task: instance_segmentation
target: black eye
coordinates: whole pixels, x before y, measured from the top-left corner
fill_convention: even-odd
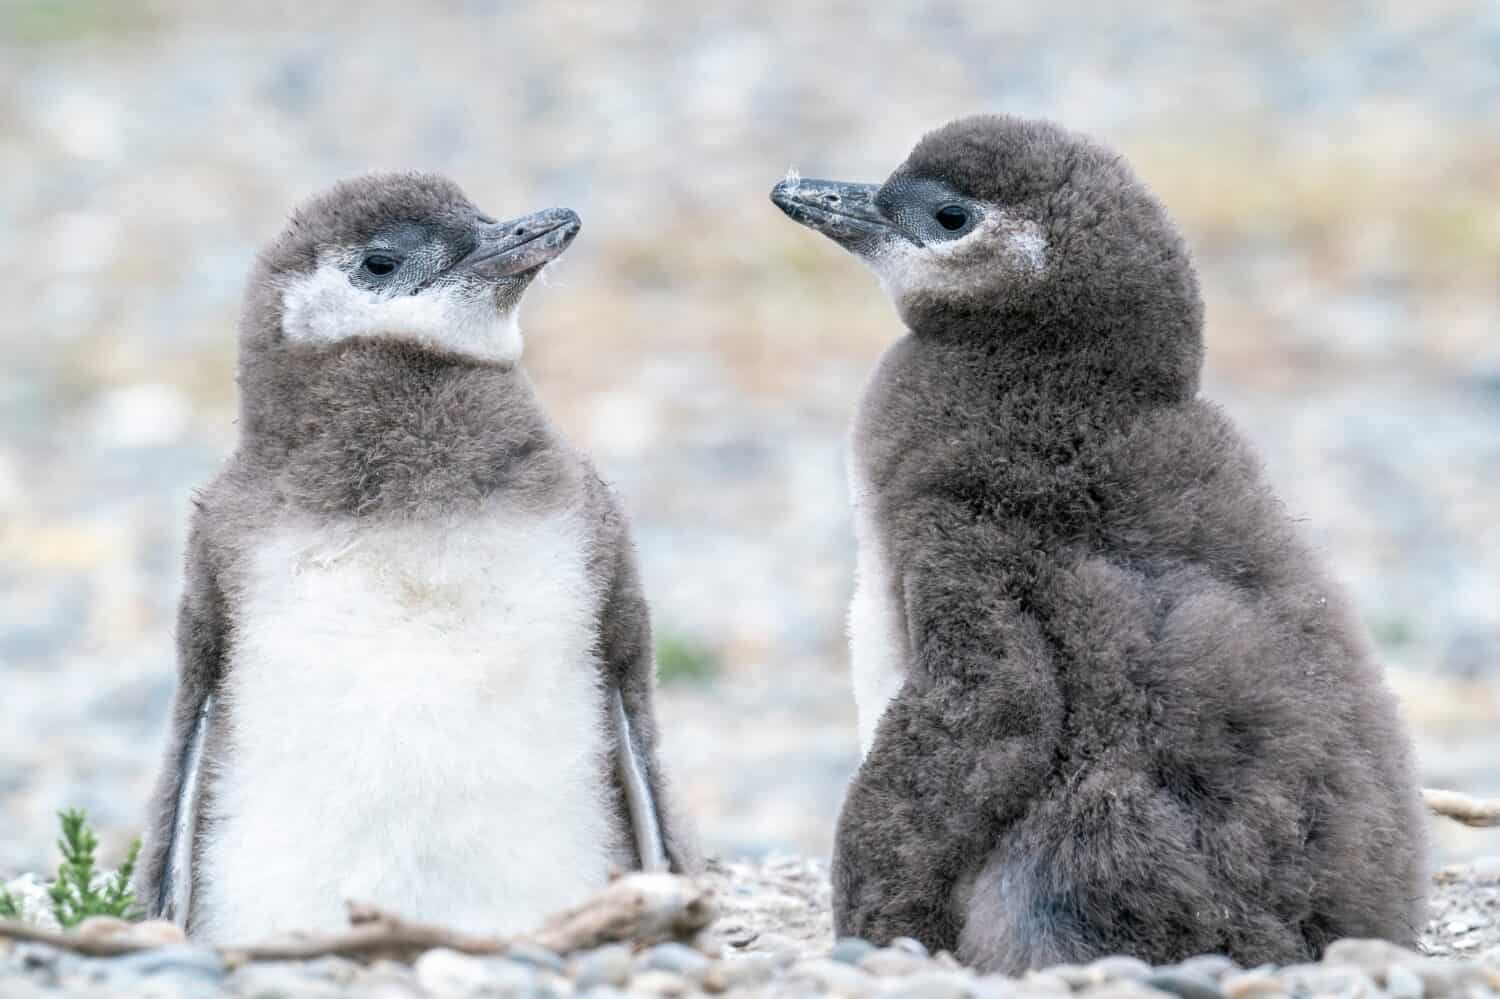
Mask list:
[[[945,230],[954,231],[961,229],[967,224],[969,217],[965,209],[957,205],[948,205],[939,209],[934,217]]]
[[[386,276],[392,273],[399,265],[399,261],[390,256],[382,254],[374,254],[364,259],[363,266],[366,271],[376,276]]]

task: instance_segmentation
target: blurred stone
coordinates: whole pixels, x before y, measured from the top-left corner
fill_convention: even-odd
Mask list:
[[[837,940],[828,955],[833,960],[851,964],[858,964],[862,959],[876,950],[875,946],[866,940],[855,937],[844,937]]]
[[[932,970],[910,976],[901,983],[900,994],[911,999],[963,999],[974,994],[973,976],[962,972]]]
[[[1287,989],[1273,973],[1259,969],[1227,975],[1219,985],[1227,999],[1259,999],[1259,997],[1271,997],[1285,994]]]
[[[793,982],[812,982],[823,993],[841,996],[860,996],[869,994],[874,984],[869,974],[848,963],[827,958],[813,958],[795,963],[788,971],[788,977]],[[903,982],[903,991],[907,984]]]
[[[664,970],[655,969],[637,973],[632,979],[630,985],[630,993],[670,997],[687,995],[694,991],[693,984],[680,975]]]
[[[710,992],[722,992],[737,988],[746,988],[760,985],[770,980],[780,966],[777,960],[769,955],[754,953],[727,957],[713,962],[705,975],[703,987]]]
[[[887,947],[873,951],[862,958],[858,963],[859,968],[874,975],[882,977],[902,976],[911,974],[924,968],[926,964],[925,959],[906,951]]]
[[[1161,991],[1171,993],[1183,999],[1223,999],[1223,993],[1213,979],[1201,974],[1179,969],[1160,969],[1143,980],[1144,984]]]
[[[1095,982],[1122,981],[1139,981],[1150,975],[1152,970],[1150,965],[1137,958],[1121,955],[1100,958],[1086,966],[1090,976]]]
[[[599,985],[622,986],[629,980],[633,962],[631,947],[623,944],[614,944],[595,949],[575,957],[571,964],[575,985],[580,991]]]
[[[652,947],[637,959],[637,970],[659,970],[671,972],[696,985],[701,984],[708,971],[710,962],[708,958],[697,950],[677,942],[666,942]]]
[[[558,972],[563,970],[563,962],[560,956],[546,947],[527,941],[521,941],[511,945],[506,951],[504,956],[508,960],[543,970]]]

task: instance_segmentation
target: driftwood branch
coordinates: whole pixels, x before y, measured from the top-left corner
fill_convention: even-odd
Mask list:
[[[689,939],[713,921],[714,909],[709,893],[694,881],[671,874],[653,873],[627,876],[615,880],[600,894],[576,909],[553,916],[530,938],[558,953],[587,949],[611,942],[627,941],[653,943],[671,939]]]
[[[149,949],[157,945],[114,937],[94,937],[76,933],[42,928],[18,921],[0,919],[0,939],[39,943],[91,957],[112,957]]]
[[[1433,813],[1453,819],[1463,824],[1474,827],[1489,827],[1500,826],[1500,798],[1485,799],[1473,797],[1457,792],[1447,790],[1424,788],[1422,793],[1426,805]]]
[[[709,891],[690,879],[670,874],[633,874],[618,878],[597,896],[573,910],[553,916],[535,933],[510,938],[466,934],[444,927],[408,922],[370,907],[356,904],[349,905],[350,929],[339,933],[299,935],[256,944],[216,948],[229,964],[277,960],[304,960],[333,955],[367,962],[381,958],[410,961],[427,950],[440,947],[474,955],[501,955],[520,942],[535,942],[563,954],[610,942],[629,941],[645,945],[668,939],[690,939],[713,919],[714,911]],[[153,949],[158,942],[134,940],[122,935],[100,937],[41,928],[14,921],[0,920],[0,939],[39,943],[89,956],[109,957]]]

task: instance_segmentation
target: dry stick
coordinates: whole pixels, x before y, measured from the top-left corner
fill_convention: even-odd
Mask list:
[[[1472,797],[1458,792],[1438,789],[1424,788],[1422,792],[1425,803],[1430,811],[1473,827],[1487,827],[1500,826],[1500,798],[1484,799]]]
[[[689,939],[712,921],[714,910],[709,891],[690,879],[670,874],[633,874],[618,878],[592,899],[577,908],[550,918],[538,932],[513,938],[472,935],[437,926],[409,923],[370,907],[350,904],[350,930],[328,935],[304,935],[258,945],[217,947],[228,964],[275,960],[303,960],[326,956],[339,956],[359,960],[386,958],[410,961],[426,950],[441,947],[473,955],[500,955],[521,941],[539,943],[561,954],[620,940],[647,944],[666,939]],[[108,957],[149,950],[161,945],[112,937],[90,937],[0,919],[0,938],[40,943],[88,956]]]

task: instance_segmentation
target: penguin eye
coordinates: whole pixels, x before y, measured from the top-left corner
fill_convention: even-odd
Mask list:
[[[958,231],[966,225],[969,219],[968,213],[959,205],[947,205],[937,211],[935,217],[939,224],[948,231]]]
[[[392,273],[399,265],[399,261],[389,255],[381,254],[372,254],[363,260],[363,268],[369,273],[376,276],[386,276]]]

